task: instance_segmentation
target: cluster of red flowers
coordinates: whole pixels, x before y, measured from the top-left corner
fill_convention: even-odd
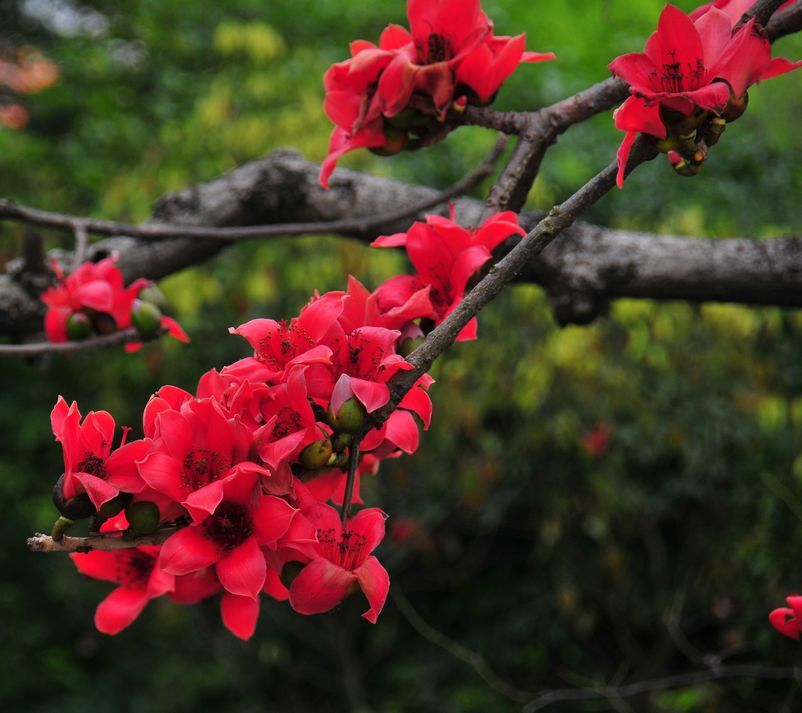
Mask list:
[[[411,30],[390,23],[381,36],[378,45],[361,39],[350,44],[351,58],[329,68],[324,79],[326,94],[324,109],[335,126],[331,137],[328,155],[322,166],[320,179],[325,188],[338,160],[345,153],[360,148],[368,148],[383,155],[391,155],[403,149],[415,149],[441,138],[449,109],[461,112],[467,104],[484,105],[491,102],[503,83],[521,62],[537,62],[554,59],[555,54],[525,52],[525,34],[512,37],[494,35],[493,24],[481,10],[479,0],[408,0],[407,11]]]
[[[107,412],[91,412],[83,420],[75,402],[70,408],[61,397],[51,415],[53,432],[63,447],[65,469],[54,490],[54,502],[62,514],[53,533],[58,539],[75,519],[95,517],[94,527],[102,531],[124,531],[127,536],[149,534],[166,527],[178,527],[161,545],[72,555],[81,573],[120,585],[98,607],[95,622],[100,631],[113,634],[130,624],[151,598],[166,595],[177,603],[192,604],[220,592],[223,623],[236,635],[248,639],[257,623],[260,593],[288,602],[299,614],[325,613],[359,587],[370,604],[364,616],[373,623],[383,607],[389,585],[388,574],[371,553],[383,538],[385,514],[375,508],[365,508],[344,523],[329,502],[344,502],[350,451],[358,443],[354,501],[360,503],[358,476],[376,472],[382,459],[416,451],[420,427],[429,428],[432,407],[427,391],[432,379],[424,374],[381,426],[370,429],[368,418],[390,400],[389,380],[399,371],[413,368],[402,356],[459,302],[469,277],[490,258],[490,250],[508,236],[522,233],[512,212],[494,216],[476,230],[466,230],[449,219],[433,216],[402,234],[379,239],[381,245],[405,245],[418,273],[391,279],[372,293],[351,277],[346,291],[317,296],[289,323],[257,318],[229,331],[246,339],[254,354],[202,377],[194,394],[173,386],[164,386],[148,402],[143,415],[143,438],[113,446],[115,422]],[[89,281],[81,295],[99,301],[101,289]],[[460,334],[462,339],[475,338],[475,322]]]
[[[627,133],[618,153],[618,186],[623,186],[626,165],[632,145],[640,132],[651,137],[660,151],[666,153],[674,169],[682,175],[696,175],[707,157],[708,149],[717,142],[727,123],[738,119],[746,109],[748,98],[747,89],[762,80],[772,78],[802,66],[802,61],[793,63],[783,58],[771,58],[771,46],[762,29],[752,20],[734,30],[742,15],[753,4],[748,0],[719,0],[699,8],[689,16],[674,6],[667,4],[660,17],[657,30],[648,40],[643,53],[621,55],[610,64],[611,71],[630,85],[630,98],[615,112],[615,126]]]
[[[85,339],[93,335],[108,334],[134,326],[144,339],[150,339],[165,331],[180,341],[188,342],[189,338],[175,320],[162,314],[167,302],[161,292],[148,280],[140,278],[125,288],[122,273],[116,265],[114,256],[95,263],[85,262],[67,276],[55,262],[52,266],[58,281],[57,285],[45,291],[40,297],[48,307],[45,317],[45,330],[48,340],[54,343]],[[129,343],[125,349],[133,352],[140,347],[141,343]]]

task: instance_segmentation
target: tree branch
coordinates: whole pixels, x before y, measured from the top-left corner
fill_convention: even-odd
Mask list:
[[[536,713],[556,703],[587,701],[603,699],[625,699],[652,692],[694,685],[703,682],[733,678],[769,679],[773,680],[798,679],[802,671],[795,667],[772,667],[753,665],[734,665],[642,681],[622,686],[603,686],[592,688],[574,688],[545,691],[529,702],[523,709],[524,713]]]
[[[798,0],[796,3],[774,14],[766,27],[766,32],[769,40],[773,42],[787,35],[799,32],[802,28],[802,0]]]
[[[144,339],[135,329],[131,328],[110,334],[94,337],[80,341],[72,341],[59,343],[45,342],[0,345],[0,357],[27,357],[42,356],[48,354],[68,354],[77,352],[109,347],[132,342],[140,342]]]
[[[173,527],[160,530],[153,534],[130,538],[126,538],[121,535],[112,535],[108,534],[85,537],[73,537],[65,535],[60,541],[56,541],[50,536],[43,533],[37,533],[26,541],[30,552],[87,552],[95,550],[102,551],[112,551],[144,546],[160,545],[179,528]]]

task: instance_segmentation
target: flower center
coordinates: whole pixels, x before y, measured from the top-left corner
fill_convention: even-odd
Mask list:
[[[206,519],[203,524],[207,537],[222,549],[231,550],[243,543],[252,533],[252,521],[248,509],[244,506],[237,503],[224,501],[218,507],[215,513]]]
[[[660,79],[663,91],[670,93],[679,93],[685,91],[691,91],[698,88],[704,75],[705,71],[704,65],[702,59],[697,58],[695,65],[688,63],[686,73],[679,61],[663,65],[663,72]]]
[[[102,478],[106,477],[106,470],[104,466],[104,460],[100,457],[90,452],[86,452],[83,460],[76,467],[78,471],[90,474]]]
[[[366,555],[366,539],[362,534],[349,530],[344,530],[338,539],[333,528],[317,529],[317,536],[323,555],[330,561],[349,571],[362,564]]]
[[[120,551],[116,554],[115,563],[115,575],[118,582],[127,589],[141,590],[145,589],[156,562],[155,558],[139,550],[133,549]]]
[[[190,490],[195,491],[218,479],[229,470],[230,465],[219,453],[206,449],[197,449],[188,452],[184,460],[181,476],[182,483]]]
[[[256,353],[256,358],[276,370],[283,369],[289,361],[297,355],[299,344],[305,344],[309,347],[314,346],[314,341],[294,322],[289,324],[281,322],[277,331],[267,333],[260,341]]]
[[[282,407],[277,416],[277,422],[269,438],[269,442],[274,442],[289,435],[298,431],[302,428],[302,421],[299,413],[288,406]]]
[[[432,64],[448,60],[453,56],[453,50],[450,41],[445,37],[435,33],[429,35],[427,43],[427,59],[428,63]]]

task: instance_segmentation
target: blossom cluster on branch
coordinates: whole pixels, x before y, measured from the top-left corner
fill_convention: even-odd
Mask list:
[[[56,262],[52,266],[58,283],[44,292],[40,297],[47,307],[45,318],[45,331],[49,341],[55,343],[84,340],[94,335],[109,334],[132,327],[145,339],[152,339],[164,331],[180,341],[188,342],[189,338],[181,327],[173,318],[163,315],[162,311],[167,306],[165,297],[151,281],[139,278],[125,288],[123,276],[113,256],[94,263],[84,262],[67,276]],[[126,351],[137,351],[141,346],[140,342],[126,344]]]
[[[484,106],[492,101],[503,83],[521,62],[538,62],[555,59],[554,53],[525,52],[525,33],[512,37],[495,35],[492,23],[480,8],[479,0],[409,0],[407,7],[410,30],[392,23],[383,31],[378,45],[361,39],[351,43],[351,58],[329,68],[324,77],[326,92],[324,110],[335,126],[331,136],[328,155],[323,163],[320,179],[325,188],[338,160],[345,153],[360,148],[368,148],[381,155],[392,155],[404,149],[416,149],[441,139],[449,130],[446,120],[449,112],[459,113],[468,105]]]
[[[132,622],[152,598],[165,595],[178,604],[192,604],[219,594],[224,625],[243,640],[254,634],[262,594],[285,601],[300,614],[323,614],[360,589],[368,603],[364,617],[374,624],[385,603],[390,577],[373,553],[384,537],[385,512],[370,506],[350,516],[351,502],[361,504],[360,477],[377,472],[383,460],[414,452],[431,418],[430,375],[413,372],[407,382],[417,379],[388,416],[373,416],[391,402],[390,380],[415,367],[405,358],[458,307],[469,285],[505,238],[525,235],[514,212],[496,213],[475,229],[461,226],[451,217],[429,216],[403,233],[377,238],[375,247],[404,247],[416,272],[391,278],[372,292],[351,276],[345,291],[316,294],[292,320],[255,319],[229,331],[249,342],[253,354],[202,376],[194,393],[167,384],[145,405],[141,438],[129,441],[127,428],[114,448],[115,420],[105,411],[82,414],[60,397],[51,415],[53,432],[64,449],[64,472],[54,488],[54,503],[61,513],[52,532],[58,542],[77,519],[93,518],[92,529],[118,539],[165,532],[163,544],[72,554],[80,572],[119,585],[96,609],[97,629],[114,635]],[[386,155],[426,146],[445,137],[467,105],[486,106],[520,63],[554,59],[554,55],[525,52],[525,35],[498,36],[476,0],[408,0],[409,29],[389,24],[377,44],[360,40],[351,44],[351,58],[331,67],[325,75],[325,111],[335,126],[319,179],[325,188],[340,156],[361,147]],[[802,66],[771,54],[770,44],[755,19],[740,23],[751,4],[742,0],[714,0],[689,15],[667,4],[643,52],[616,57],[609,69],[628,84],[630,96],[615,114],[616,126],[627,133],[618,153],[618,185],[622,186],[631,149],[639,135],[667,157],[678,175],[696,175],[727,124],[746,111],[748,87]],[[146,337],[166,330],[183,340],[183,332],[145,293],[153,287],[140,279],[126,288],[112,258],[80,267],[41,296],[47,305],[46,331],[53,342],[135,326]],[[799,639],[802,605],[795,595],[769,618],[780,632]],[[615,163],[587,185],[586,207],[614,185]],[[477,338],[476,308],[449,334],[449,343]],[[600,428],[586,444],[590,454],[603,452],[610,434]],[[540,236],[547,231],[563,205],[542,222]],[[520,178],[520,165],[507,170]]]
[[[131,537],[176,527],[162,545],[72,554],[80,572],[120,585],[98,607],[95,620],[99,630],[113,635],[131,623],[151,598],[166,595],[177,603],[190,604],[220,593],[223,623],[240,638],[251,637],[258,619],[260,594],[287,601],[301,615],[326,612],[359,587],[370,605],[364,616],[374,623],[388,594],[389,576],[372,552],[384,537],[384,512],[369,507],[348,518],[350,500],[360,504],[359,476],[376,473],[382,460],[417,450],[420,428],[429,428],[432,406],[427,391],[433,379],[423,374],[383,424],[370,429],[369,416],[390,401],[389,380],[399,371],[413,368],[403,356],[459,302],[469,279],[491,256],[490,249],[509,236],[522,233],[514,213],[495,214],[475,231],[460,227],[454,220],[431,216],[405,233],[378,239],[378,246],[405,246],[417,272],[392,278],[371,293],[352,276],[345,291],[317,295],[289,322],[257,318],[229,331],[247,340],[254,354],[202,376],[194,394],[170,385],[160,388],[143,410],[143,438],[127,441],[128,429],[114,449],[115,420],[106,412],[92,412],[82,419],[78,406],[59,399],[51,415],[52,429],[63,448],[65,469],[54,490],[54,502],[62,514],[53,530],[57,540],[75,520],[92,517],[95,530]],[[459,335],[462,340],[476,338],[475,320]],[[81,295],[103,291],[90,280]],[[329,502],[343,506],[343,518]]]

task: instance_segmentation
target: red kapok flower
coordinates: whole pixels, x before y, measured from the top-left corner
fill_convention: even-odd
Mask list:
[[[343,529],[337,510],[327,505],[320,505],[314,521],[317,537],[313,557],[293,581],[289,589],[289,601],[294,610],[302,614],[315,614],[329,611],[353,591],[355,587],[361,588],[371,606],[363,615],[370,623],[375,623],[386,599],[389,588],[389,577],[385,569],[371,553],[383,539],[385,531],[385,514],[375,507],[363,510],[348,520],[347,527]]]
[[[786,598],[786,602],[790,606],[786,608],[779,608],[772,611],[769,616],[770,623],[774,626],[775,629],[787,637],[799,640],[802,629],[802,596],[796,595],[791,595]]]
[[[129,549],[110,551],[94,551],[84,554],[76,553],[69,555],[80,572],[92,578],[114,582],[120,585],[114,590],[98,605],[95,615],[95,626],[103,633],[115,635],[132,623],[142,611],[150,600],[172,591],[175,586],[175,577],[162,571],[158,565],[159,547],[137,547]]]
[[[178,410],[165,409],[155,416],[153,445],[146,457],[136,463],[142,479],[152,488],[168,496],[185,507],[196,522],[215,512],[224,495],[225,483],[242,475],[269,475],[268,471],[259,465],[248,460],[251,443],[250,432],[235,419],[227,417],[214,399],[192,399],[184,402]]]
[[[223,498],[212,514],[178,531],[166,540],[162,548],[159,562],[163,571],[177,575],[186,575],[216,564],[216,573],[224,589],[233,595],[255,599],[265,584],[266,564],[261,547],[274,545],[287,530],[296,512],[285,500],[271,495],[257,495],[255,473],[243,473],[239,478],[229,478],[223,482]]]
[[[430,286],[429,296],[433,309],[429,316],[438,325],[462,300],[469,278],[491,258],[491,251],[505,239],[515,234],[524,235],[525,231],[519,226],[516,215],[511,212],[497,213],[486,220],[478,229],[467,229],[455,223],[453,208],[451,219],[434,215],[426,216],[426,222],[415,222],[408,232],[378,238],[371,244],[378,247],[405,247],[410,259],[417,271],[417,275],[402,275],[389,280],[374,291],[380,308],[384,311],[405,303],[424,286]],[[477,321],[474,317],[457,336],[457,341],[476,339]]]
[[[331,353],[329,348],[319,343],[323,337],[342,312],[343,292],[331,292],[316,298],[301,310],[299,316],[288,323],[267,319],[254,319],[228,332],[244,337],[254,350],[254,356],[245,358],[223,369],[223,375],[229,374],[254,381],[261,381],[277,384],[284,380],[289,369],[298,364],[327,363]]]
[[[683,127],[677,131],[691,132],[705,121],[708,111],[719,117],[732,102],[742,99],[750,85],[801,67],[802,62],[794,64],[783,58],[771,59],[770,44],[751,20],[732,34],[733,24],[728,14],[713,6],[694,20],[670,3],[661,13],[657,31],[648,39],[643,53],[632,53],[620,56],[611,63],[610,70],[629,84],[632,96],[614,113],[616,127],[628,133],[618,152],[619,172],[617,182],[622,187],[626,165],[632,145],[640,131],[662,140],[669,136],[669,124]],[[683,119],[692,115],[698,119],[689,125]]]
[[[137,493],[145,487],[137,472],[135,461],[144,456],[151,445],[146,441],[136,441],[122,445],[112,452],[115,427],[114,418],[106,411],[91,412],[81,421],[81,414],[75,401],[69,407],[61,395],[51,413],[51,424],[56,440],[62,444],[64,464],[63,499],[68,500],[85,492],[96,509],[122,492]]]

